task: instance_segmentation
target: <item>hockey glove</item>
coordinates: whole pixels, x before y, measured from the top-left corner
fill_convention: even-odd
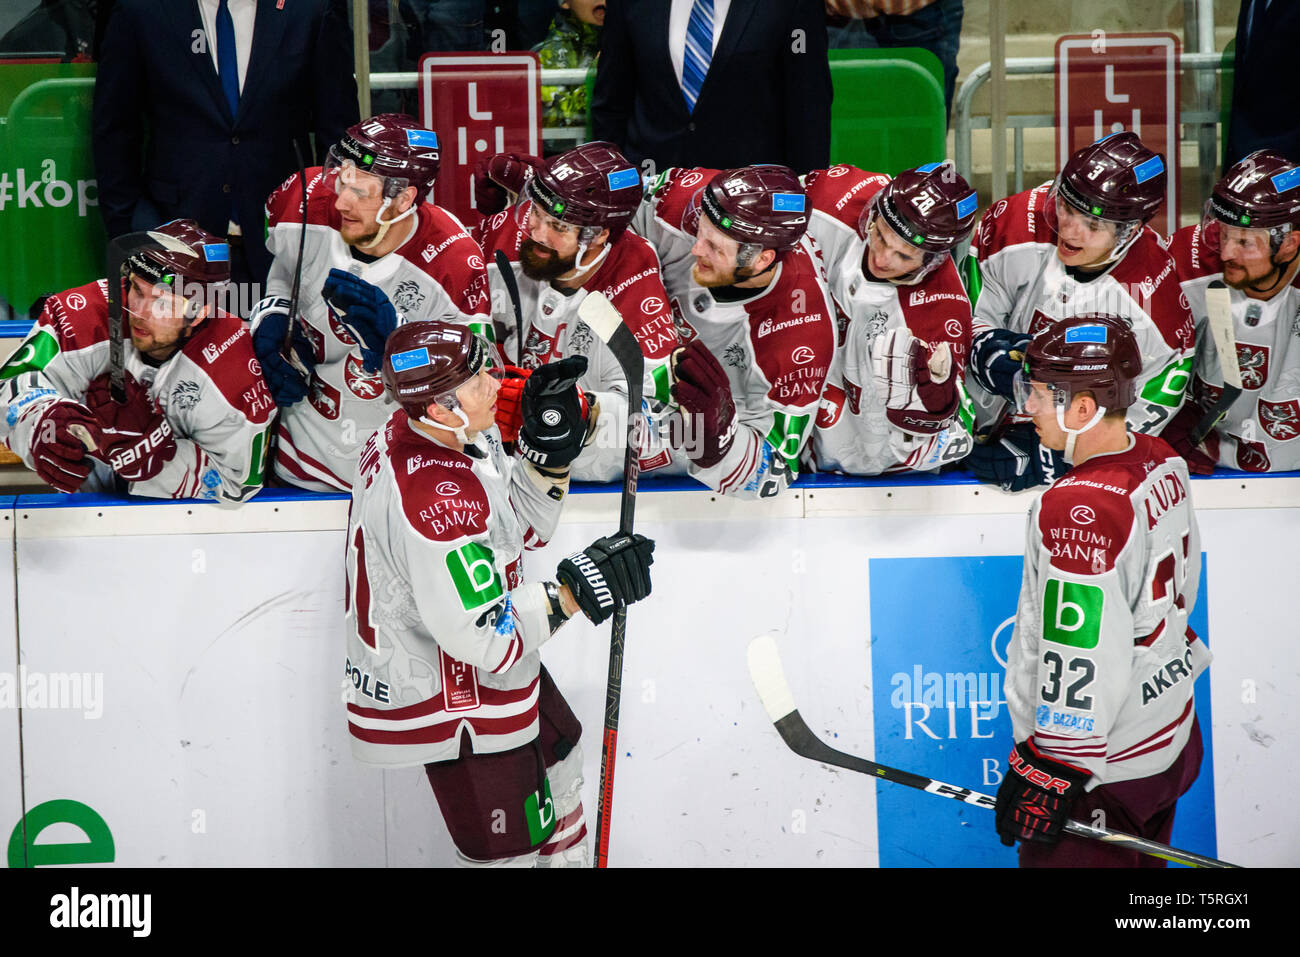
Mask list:
[[[288,407],[301,400],[308,394],[310,373],[316,368],[313,350],[299,324],[295,322],[291,346],[293,356],[302,367],[301,371],[283,354],[282,350],[290,320],[289,312],[290,300],[282,297],[267,297],[255,305],[250,316],[253,347],[269,390],[278,407]]]
[[[1005,491],[1017,491],[1043,484],[1049,484],[1064,475],[1067,469],[1063,453],[1042,447],[1032,425],[1026,423],[1009,428],[1000,440],[975,444],[965,461],[973,475],[982,482],[999,485]]]
[[[335,317],[361,348],[363,369],[372,376],[380,371],[386,339],[398,323],[397,312],[382,289],[342,269],[335,268],[330,270],[321,295],[327,302]]]
[[[557,568],[557,579],[569,588],[583,614],[596,625],[610,618],[615,610],[647,597],[652,592],[649,568],[653,563],[654,542],[641,534],[617,535],[598,539],[587,548],[561,561]]]
[[[90,475],[93,465],[86,455],[87,447],[81,436],[89,436],[92,444],[97,444],[99,427],[92,412],[80,404],[68,399],[60,399],[48,404],[33,428],[30,448],[35,470],[41,479],[58,491],[68,493],[76,492]]]
[[[473,182],[476,210],[486,216],[491,216],[513,204],[535,170],[542,165],[543,159],[532,155],[516,153],[502,153],[489,157],[482,158],[476,163],[473,173]]]
[[[1213,473],[1218,461],[1220,446],[1220,440],[1217,428],[1209,433],[1199,446],[1191,445],[1191,434],[1198,426],[1206,411],[1200,405],[1189,400],[1178,413],[1160,433],[1160,438],[1164,439],[1186,462],[1191,474],[1208,475]]]
[[[524,381],[520,403],[521,426],[517,436],[517,446],[522,456],[539,468],[549,471],[565,470],[581,452],[587,439],[587,401],[575,384],[588,368],[586,356],[577,355],[544,365],[531,373]]]
[[[516,442],[522,423],[521,401],[525,385],[533,370],[509,365],[504,365],[503,370],[503,378],[496,399],[496,422],[504,442],[509,443]]]
[[[123,479],[129,482],[145,481],[156,476],[177,453],[177,444],[171,427],[157,403],[150,397],[148,388],[127,372],[125,376],[126,402],[120,405],[112,400],[108,374],[102,375],[91,382],[85,401],[99,422],[101,436],[95,453]]]
[[[1084,793],[1084,786],[1091,776],[1089,771],[1048,758],[1037,751],[1031,738],[1015,745],[1009,755],[1009,764],[995,798],[995,826],[1002,843],[1010,848],[1016,841],[1047,844],[1055,844],[1059,839],[1073,802]]]
[[[675,382],[671,389],[672,396],[679,404],[684,421],[683,447],[689,458],[700,468],[708,468],[719,463],[730,449],[735,437],[737,425],[736,409],[727,375],[718,361],[699,339],[694,339],[674,355]]]
[[[1007,329],[995,329],[978,335],[972,342],[971,371],[977,381],[985,390],[1014,402],[1013,380],[1016,372],[1022,368],[1024,356],[1023,351],[1033,337],[1027,334],[1017,333]]]
[[[895,327],[880,337],[872,347],[873,370],[878,391],[885,401],[886,417],[897,428],[913,434],[931,434],[947,428],[956,413],[959,401],[956,378],[953,374],[951,352],[948,342],[942,340],[931,350],[904,327]]]

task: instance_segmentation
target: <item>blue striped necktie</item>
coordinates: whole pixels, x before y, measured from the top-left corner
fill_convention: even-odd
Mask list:
[[[239,87],[238,66],[233,18],[230,13],[227,0],[220,0],[216,18],[217,60],[220,80],[233,117],[236,113],[240,96]]]
[[[682,86],[688,109],[693,111],[710,64],[713,46],[713,0],[695,0],[689,19],[687,32],[682,74]]]

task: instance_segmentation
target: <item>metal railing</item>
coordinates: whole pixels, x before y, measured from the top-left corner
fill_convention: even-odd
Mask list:
[[[975,93],[990,79],[991,63],[984,63],[971,72],[957,93],[954,104],[954,159],[958,172],[969,181],[973,174],[972,146],[974,129],[991,129],[990,116],[972,117],[971,108]],[[1009,114],[1006,121],[1013,132],[1013,166],[1015,177],[1015,192],[1024,191],[1024,130],[1030,128],[1052,128],[1056,122],[1054,114]],[[1031,57],[1027,58],[1009,58],[1004,62],[1007,76],[1052,75],[1057,61],[1052,57]],[[1179,59],[1180,69],[1202,71],[1219,69],[1223,55],[1218,52],[1182,53]],[[1217,127],[1220,118],[1218,110],[1179,110],[1179,123],[1202,124],[1203,129]]]

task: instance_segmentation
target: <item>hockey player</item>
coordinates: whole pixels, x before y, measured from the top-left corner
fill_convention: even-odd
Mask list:
[[[282,411],[274,466],[276,477],[290,484],[317,491],[347,491],[359,449],[392,411],[379,375],[385,338],[403,318],[433,318],[464,323],[488,336],[489,291],[481,251],[454,215],[424,200],[435,181],[440,161],[438,137],[402,114],[379,114],[352,127],[330,151],[324,168],[307,169],[306,232],[292,358],[280,353],[290,325],[289,309],[303,228],[304,200],[299,174],[292,176],[267,200],[268,248],[274,256],[265,297],[252,313],[254,341],[269,385]]]
[[[733,170],[669,169],[653,183],[651,197],[634,220],[634,228],[649,239],[659,254],[676,324],[685,346],[676,362],[674,391],[685,427],[673,441],[675,454],[689,458],[689,472],[714,490],[743,499],[776,496],[797,477],[835,349],[836,334],[834,314],[814,241],[807,235],[808,215],[805,189],[790,168],[762,164]]]
[[[1134,133],[1127,131],[1109,135],[1073,154],[1054,182],[1000,201],[982,219],[973,243],[968,288],[975,308],[972,350],[966,385],[976,406],[976,427],[982,438],[966,461],[976,477],[1012,491],[1049,482],[1067,467],[1060,457],[1042,448],[1028,423],[1007,413],[1011,382],[1028,339],[1062,319],[1092,311],[1119,315],[1131,324],[1143,355],[1143,371],[1137,398],[1128,411],[1133,431],[1157,435],[1180,409],[1194,356],[1194,329],[1190,312],[1178,286],[1173,263],[1156,233],[1146,225],[1161,207],[1167,189],[1163,157],[1145,147]]]
[[[347,538],[347,678],[353,688],[347,708],[354,757],[384,768],[424,765],[462,864],[585,864],[588,850],[581,806],[580,725],[540,662],[538,649],[577,609],[599,624],[621,606],[649,595],[653,542],[640,535],[603,538],[559,564],[554,582],[522,583],[522,550],[543,545],[556,527],[572,462],[587,432],[575,383],[586,362],[579,356],[553,363],[534,373],[523,393],[521,434],[533,448],[546,450],[545,465],[506,456],[494,422],[499,381],[486,369],[492,346],[463,326],[431,320],[403,324],[389,338],[382,373],[388,393],[400,407],[366,444],[359,458]]]
[[[1197,598],[1201,550],[1185,464],[1162,439],[1128,431],[1124,410],[1137,400],[1142,358],[1136,335],[1125,318],[1097,315],[1066,318],[1038,335],[1027,347],[1023,371],[1012,378],[1020,412],[1028,416],[1043,447],[1062,453],[1071,466],[1030,508],[1022,586],[1014,633],[1007,654],[1006,694],[1015,742],[996,799],[996,829],[1006,845],[1020,840],[1020,866],[1163,866],[1163,862],[1103,843],[1060,835],[1067,817],[1090,824],[1100,811],[1109,827],[1168,844],[1177,800],[1197,777],[1203,749],[1193,704],[1193,682],[1208,665],[1210,653],[1186,624]]]
[[[570,355],[587,356],[588,368],[580,383],[596,402],[595,439],[573,465],[574,478],[607,482],[623,475],[627,389],[623,372],[611,352],[576,315],[589,292],[605,293],[635,335],[645,357],[642,410],[658,423],[670,410],[668,359],[679,343],[654,250],[644,239],[626,229],[643,196],[640,177],[612,143],[591,142],[544,161],[501,154],[491,165],[501,187],[518,196],[516,204],[485,219],[473,232],[485,252],[492,289],[492,320],[507,333],[502,338],[502,357],[517,364],[502,388],[502,435],[510,441],[517,427],[517,398],[529,371]],[[513,304],[494,256],[503,251],[515,276],[521,306],[523,343],[521,351]],[[671,462],[669,452],[647,443],[641,458],[641,470],[648,473]],[[650,440],[657,429],[642,433]]]
[[[812,209],[809,230],[824,254],[830,288],[840,315],[840,337],[817,417],[810,458],[815,470],[870,475],[907,470],[930,471],[964,457],[971,449],[972,412],[960,389],[970,348],[971,307],[950,252],[970,235],[977,209],[977,195],[949,162],[904,171],[895,179],[843,165],[808,174],[804,179]]]
[[[1257,472],[1300,469],[1300,280],[1300,167],[1275,153],[1260,150],[1231,167],[1215,187],[1201,224],[1177,231],[1169,244],[1197,326],[1197,363],[1188,403],[1162,435],[1183,455],[1194,473],[1210,473],[1216,465]],[[1224,385],[1217,349],[1208,329],[1206,289],[1216,279],[1230,287],[1232,320],[1243,390],[1213,432],[1199,446],[1191,447],[1190,435],[1206,411],[1216,403]]]
[[[240,503],[261,489],[275,405],[263,382],[249,337],[240,320],[216,309],[230,279],[229,247],[187,219],[163,224],[128,257],[129,274],[118,301],[122,303],[125,403],[114,402],[110,387],[110,341],[107,279],[50,296],[24,342],[0,371],[0,397],[5,405],[0,436],[42,479],[60,492],[120,490],[156,498],[194,498],[229,504]]]

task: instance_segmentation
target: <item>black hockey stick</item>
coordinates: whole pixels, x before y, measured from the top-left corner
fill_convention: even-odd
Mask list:
[[[1189,437],[1192,447],[1199,446],[1213,430],[1242,392],[1241,374],[1233,327],[1230,293],[1222,280],[1213,280],[1205,292],[1209,327],[1216,347],[1223,381],[1223,390],[1219,397],[1199,422]]]
[[[609,348],[618,362],[626,379],[628,392],[626,445],[623,484],[621,494],[619,532],[624,535],[632,534],[639,466],[640,430],[644,367],[644,357],[633,333],[623,322],[621,316],[603,294],[593,291],[585,297],[578,310],[578,315]],[[620,607],[613,613],[596,834],[595,867],[608,867],[608,850],[611,825],[614,772],[626,627],[626,607]]]
[[[292,140],[297,161],[301,195],[301,218],[298,250],[290,299],[288,322],[281,352],[294,369],[310,382],[311,374],[299,358],[293,346],[293,337],[298,319],[298,307],[305,246],[308,208],[308,186],[305,174],[305,166],[299,143],[296,137]]]
[[[522,366],[522,358],[524,349],[521,301],[517,281],[510,263],[504,252],[499,249],[494,252],[494,259],[506,288],[513,307],[515,317],[517,338],[516,355],[516,366]]]
[[[748,647],[748,663],[751,677],[767,712],[781,737],[793,752],[807,758],[992,810],[996,802],[990,796],[908,772],[895,769],[835,750],[816,737],[798,711],[787,682],[773,636],[767,633],[754,639]],[[1063,830],[1078,837],[1097,840],[1151,856],[1195,867],[1212,868],[1235,868],[1232,864],[1135,836],[1068,819]]]

